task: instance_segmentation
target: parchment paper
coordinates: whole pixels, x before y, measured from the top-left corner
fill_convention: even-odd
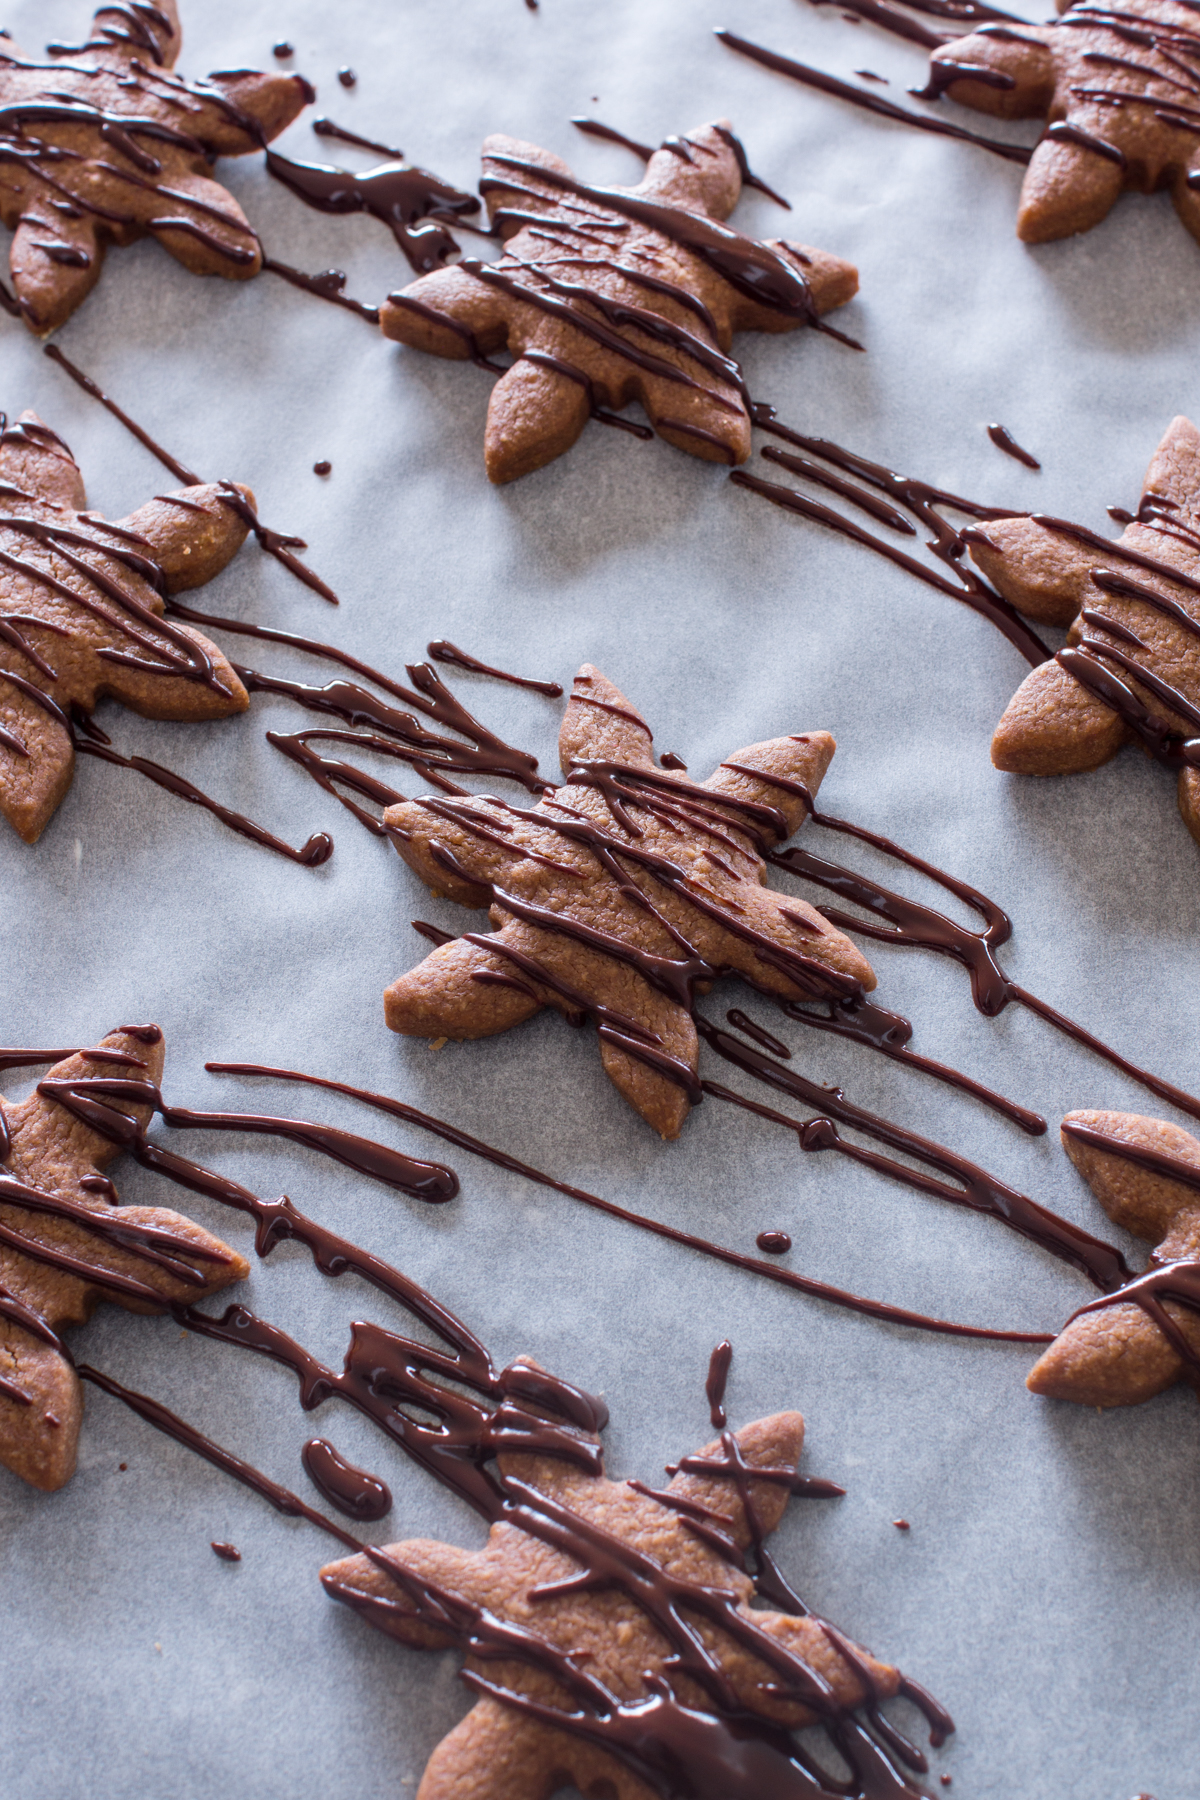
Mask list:
[[[391,346],[357,320],[266,277],[247,285],[193,279],[149,243],[111,256],[99,288],[60,336],[61,344],[188,464],[252,483],[268,522],[300,533],[344,603],[336,615],[250,545],[196,604],[330,638],[396,673],[438,635],[517,670],[566,682],[586,658],[618,682],[699,778],[736,748],[777,733],[825,727],[840,743],[822,801],[975,882],[1013,912],[1013,977],[1184,1086],[1200,1087],[1196,848],[1176,815],[1173,780],[1131,750],[1089,777],[1035,783],[992,771],[988,738],[1025,665],[982,620],[854,547],[730,488],[724,470],[596,426],[551,469],[497,491],[482,472],[487,375]],[[803,1467],[847,1486],[841,1502],[794,1503],[777,1539],[784,1567],[811,1604],[932,1688],[960,1729],[936,1763],[966,1800],[1195,1800],[1200,1423],[1188,1391],[1107,1415],[1035,1399],[1022,1386],[1031,1353],[877,1326],[624,1228],[460,1154],[461,1199],[432,1211],[285,1144],[196,1135],[178,1147],[316,1215],[429,1283],[505,1359],[522,1350],[610,1399],[609,1471],[647,1478],[709,1436],[702,1378],[720,1335],[736,1344],[729,1400],[735,1423],[796,1405],[810,1423]],[[555,149],[595,180],[636,181],[635,159],[574,133],[568,116],[588,112],[646,140],[725,114],[794,213],[748,194],[735,222],[841,252],[860,266],[863,293],[836,321],[865,341],[865,356],[811,334],[739,340],[752,391],[794,423],[984,500],[1105,524],[1105,503],[1131,504],[1167,420],[1196,406],[1200,255],[1163,198],[1124,200],[1098,231],[1030,252],[1014,236],[1019,167],[858,114],[731,55],[709,33],[718,22],[845,76],[862,66],[917,84],[921,53],[792,0],[733,0],[720,17],[683,0],[544,0],[536,15],[515,0],[189,0],[184,69],[265,65],[284,36],[331,114],[470,189],[483,135],[498,128]],[[440,1147],[335,1097],[205,1075],[206,1057],[287,1062],[403,1097],[569,1180],[747,1251],[766,1226],[792,1233],[791,1266],[909,1307],[992,1325],[1055,1330],[1090,1293],[1081,1279],[1005,1229],[829,1157],[801,1156],[789,1134],[709,1101],[670,1146],[657,1140],[608,1086],[591,1039],[548,1015],[498,1040],[433,1051],[383,1028],[381,989],[425,952],[410,919],[470,927],[265,742],[266,728],[299,729],[297,709],[264,697],[243,718],[202,728],[149,724],[108,706],[100,718],[121,748],[163,761],[297,842],[324,827],[338,847],[323,871],[290,867],[134,776],[87,762],[35,850],[6,834],[0,854],[4,1042],[91,1042],[117,1023],[154,1017],[168,1037],[167,1092],[176,1102],[318,1116],[437,1157]],[[212,1800],[231,1793],[343,1800],[411,1793],[433,1746],[470,1704],[452,1658],[404,1651],[325,1598],[315,1575],[332,1548],[91,1391],[76,1479],[50,1498],[0,1472],[0,1790],[11,1800]],[[955,1147],[1092,1230],[1109,1228],[1057,1144],[1057,1120],[1072,1106],[1167,1109],[1015,1008],[991,1023],[974,1013],[964,973],[927,955],[869,946],[884,1000],[917,1020],[916,1045],[1044,1111],[1052,1132],[1033,1141],[978,1105],[868,1053],[786,1027],[804,1071]],[[479,1522],[342,1408],[303,1417],[286,1371],[106,1307],[76,1341],[88,1357],[305,1492],[298,1447],[316,1431],[391,1482],[396,1506],[380,1534],[481,1542]],[[0,405],[36,407],[76,450],[95,506],[117,518],[173,482],[10,321],[0,320]],[[369,300],[410,278],[382,225],[309,213],[252,158],[219,166],[274,255],[313,271],[336,263]],[[245,1299],[336,1366],[353,1316],[404,1321],[362,1284],[324,1280],[298,1247],[253,1269]],[[558,704],[469,677],[451,677],[467,703],[554,769]],[[60,0],[16,0],[6,21],[26,50],[80,33],[86,8]],[[239,1220],[121,1164],[123,1198],[182,1207],[248,1251]],[[983,432],[997,418],[1045,462],[1039,476],[1002,457]],[[324,679],[306,659],[238,641],[234,652],[272,670]],[[764,1003],[729,983],[707,1003],[711,1017],[738,1003],[779,1029]],[[841,843],[829,852],[922,893],[868,853]],[[323,159],[306,114],[281,147]],[[238,1567],[214,1558],[212,1538],[240,1546]]]

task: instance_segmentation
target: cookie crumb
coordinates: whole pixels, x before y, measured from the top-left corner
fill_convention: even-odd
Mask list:
[[[162,1655],[162,1646],[160,1642],[155,1642],[153,1645],[154,1652],[157,1654]]]
[[[118,1466],[119,1472],[126,1472],[128,1468],[128,1464],[125,1462],[121,1462]]]
[[[910,1522],[906,1519],[902,1518],[897,1518],[892,1521],[895,1528],[903,1532],[908,1532],[911,1528]]]
[[[351,68],[347,66],[338,70],[337,78],[343,88],[350,89],[356,86],[357,78],[356,72]]]
[[[438,1051],[444,1047],[448,1040],[445,1036],[443,1036],[431,1041],[429,1047],[431,1051]]]

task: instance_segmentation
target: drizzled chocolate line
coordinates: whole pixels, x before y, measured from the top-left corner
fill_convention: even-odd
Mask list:
[[[849,101],[863,109],[918,129],[971,143],[1007,160],[1025,164],[1030,160],[1032,149],[1019,145],[991,139],[940,119],[915,113],[868,91],[742,38],[728,30],[720,29],[714,33],[727,47],[770,69],[783,74],[804,85]]]
[[[795,264],[766,244],[753,240],[726,224],[623,189],[588,184],[565,172],[516,156],[500,154],[489,158],[494,167],[513,171],[591,204],[602,212],[612,212],[659,233],[693,253],[734,288],[760,304],[816,325],[816,313],[808,282]],[[489,176],[480,183],[480,191],[527,192],[539,199],[536,188],[523,188],[521,183]]]
[[[286,567],[301,581],[332,604],[339,604],[338,596],[292,552],[298,548],[307,548],[302,539],[277,532],[263,525],[245,497],[230,482],[222,481],[223,501],[243,519],[263,549]],[[180,463],[113,401],[90,376],[68,359],[57,345],[46,345],[43,353],[59,365],[82,390],[106,408],[161,463],[186,486],[204,485],[201,477]]]
[[[454,665],[469,671],[483,674],[513,685],[531,690],[552,698],[562,697],[563,689],[560,683],[552,681],[542,681],[518,676],[483,663],[448,640],[438,639],[427,644],[427,653],[433,660]]]
[[[320,116],[312,122],[312,129],[316,135],[339,141],[374,152],[394,161],[401,161],[404,154],[402,150],[365,137],[340,125],[327,116]]]
[[[1183,1362],[1193,1383],[1200,1375],[1200,1356],[1161,1303],[1168,1299],[1200,1314],[1200,1260],[1187,1257],[1163,1264],[1152,1254],[1150,1267],[1115,1292],[1076,1310],[1068,1324],[1083,1314],[1118,1304],[1132,1303],[1138,1305],[1154,1323]],[[1167,1180],[1176,1182],[1200,1193],[1200,1169],[1182,1158],[1131,1143],[1116,1134],[1069,1119],[1062,1122],[1063,1135]]]
[[[353,312],[375,326],[379,321],[379,308],[345,295],[343,291],[347,279],[343,270],[331,269],[317,275],[310,275],[278,260],[263,256],[262,269],[280,277],[295,287]]]
[[[825,439],[808,437],[779,422],[771,405],[756,402],[751,413],[753,424],[809,454],[800,457],[771,445],[763,451],[764,458],[838,493],[883,523],[908,535],[917,535],[905,512],[933,537],[927,546],[950,571],[952,579],[940,576],[915,559],[837,512],[801,493],[740,469],[731,473],[730,480],[781,507],[828,526],[879,554],[930,586],[959,600],[989,620],[1034,667],[1048,660],[1052,652],[1018,614],[1015,608],[961,560],[966,534],[953,530],[936,509],[941,506],[981,521],[1018,516],[1010,509],[986,507],[870,460]],[[814,454],[887,497],[883,503],[857,485],[843,481],[810,459]]]
[[[249,1063],[211,1062],[204,1065],[212,1072],[295,1081],[343,1093],[374,1109],[413,1124],[489,1162],[626,1223],[794,1289],[881,1320],[950,1335],[1016,1342],[1050,1342],[1051,1334],[1009,1333],[950,1323],[870,1300],[730,1249],[636,1213],[578,1187],[560,1181],[449,1124],[395,1099],[334,1080],[274,1066]],[[910,1174],[904,1165],[896,1164],[895,1170]]]
[[[766,1057],[697,1013],[694,1020],[701,1036],[718,1055],[760,1081],[815,1109],[816,1116],[804,1122],[788,1118],[707,1080],[705,1092],[734,1103],[797,1132],[802,1150],[815,1151],[831,1149],[904,1181],[921,1191],[997,1218],[1050,1253],[1078,1269],[1105,1292],[1129,1277],[1121,1252],[1030,1200],[964,1157],[848,1102],[839,1087],[824,1087]],[[847,1125],[962,1184],[957,1188],[842,1139],[833,1121]]]
[[[412,1158],[396,1150],[331,1126],[273,1116],[204,1111],[167,1106],[158,1085],[146,1078],[78,1077],[45,1079],[38,1084],[38,1095],[57,1102],[71,1115],[150,1166],[171,1174],[180,1160],[147,1144],[144,1129],[107,1101],[148,1108],[173,1129],[201,1129],[279,1136],[313,1150],[414,1198],[437,1205],[453,1199],[458,1191],[457,1177],[449,1167]],[[230,1201],[233,1187],[220,1177],[210,1177],[220,1188],[211,1197]],[[210,1189],[193,1183],[201,1193]]]
[[[1041,464],[1035,457],[1016,442],[1007,428],[998,422],[987,426],[987,433],[993,444],[1015,460],[1034,470],[1040,470]]]
[[[313,833],[300,848],[296,849],[245,815],[225,806],[186,778],[160,764],[139,756],[128,757],[116,751],[88,720],[81,731],[64,718],[76,753],[90,755],[109,764],[137,772],[176,797],[211,813],[233,831],[303,867],[312,868],[323,866],[333,854],[333,840],[324,832]],[[15,678],[10,671],[0,670],[0,678],[11,681]]]
[[[751,170],[743,142],[727,127],[717,125],[712,128],[733,152],[738,165],[743,187],[757,189],[788,211],[792,205]],[[572,117],[570,123],[585,135],[617,144],[629,150],[645,163],[655,154],[655,147],[645,145],[598,121],[582,117]],[[657,147],[669,150],[688,161],[692,160],[688,147],[690,140],[670,137]]]
[[[575,1713],[544,1705],[470,1670],[462,1673],[467,1684],[535,1717],[601,1743],[665,1796],[676,1793],[681,1772],[696,1800],[759,1800],[765,1790],[780,1800],[859,1794],[866,1800],[916,1800],[892,1756],[916,1769],[927,1766],[922,1756],[868,1707],[867,1716],[885,1746],[835,1702],[823,1678],[736,1611],[734,1598],[669,1576],[659,1565],[521,1481],[510,1480],[498,1516],[561,1548],[584,1568],[621,1587],[675,1647],[675,1664],[699,1679],[713,1709],[701,1712],[679,1705],[665,1682],[654,1682],[648,1699],[623,1703],[573,1658],[527,1628],[511,1625],[402,1565],[376,1546],[364,1545],[303,1501],[148,1397],[85,1365],[78,1372],[162,1431],[241,1482],[286,1516],[302,1516],[351,1549],[363,1553],[396,1583],[407,1604],[403,1616],[421,1618],[467,1653],[486,1659],[514,1659],[549,1672],[582,1709]],[[785,1732],[742,1710],[716,1658],[682,1617],[688,1602],[774,1669],[825,1721],[829,1737],[853,1771],[852,1785],[827,1786],[823,1774]],[[760,1593],[780,1605],[769,1577],[774,1571],[761,1543],[747,1478],[753,1476],[730,1434],[724,1435],[733,1453],[719,1469],[735,1481],[763,1568],[756,1578]],[[397,1599],[330,1590],[384,1629],[402,1612]],[[906,1682],[902,1691],[924,1708],[938,1743],[954,1722],[916,1683]],[[867,1672],[854,1648],[822,1620],[822,1627],[857,1672]]]
[[[302,1447],[301,1458],[305,1471],[326,1500],[345,1515],[363,1523],[379,1521],[392,1509],[391,1492],[383,1481],[347,1462],[327,1440],[314,1437]]]
[[[388,225],[414,271],[423,275],[443,266],[460,245],[439,221],[458,222],[461,217],[479,212],[480,202],[475,196],[463,193],[421,167],[400,167],[394,160],[357,175],[333,166],[297,162],[267,149],[266,156],[268,171],[313,209],[332,214],[366,213]],[[339,127],[325,134],[344,137]]]
[[[1142,1085],[1196,1119],[1200,1117],[1200,1099],[1131,1062],[1075,1022],[1008,978],[996,959],[995,951],[1012,936],[1012,924],[1004,910],[987,896],[879,834],[817,810],[810,795],[805,800],[812,823],[859,839],[936,882],[968,905],[987,922],[982,932],[974,931],[853,872],[823,861],[799,846],[767,853],[767,862],[823,886],[890,922],[890,927],[877,925],[832,907],[819,909],[834,925],[885,942],[912,945],[951,957],[969,971],[974,1004],[986,1017],[995,1017],[1014,1000]]]

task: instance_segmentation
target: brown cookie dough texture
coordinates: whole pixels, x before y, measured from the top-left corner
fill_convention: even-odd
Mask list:
[[[12,1299],[41,1317],[53,1332],[85,1322],[102,1299],[148,1314],[161,1308],[104,1286],[104,1273],[134,1278],[162,1295],[162,1311],[172,1301],[195,1302],[248,1275],[248,1266],[242,1257],[181,1214],[157,1207],[118,1206],[115,1192],[88,1186],[120,1152],[112,1142],[73,1117],[62,1105],[35,1092],[22,1103],[0,1103],[11,1146],[0,1176],[110,1219],[115,1215],[135,1239],[140,1230],[168,1234],[162,1243],[177,1256],[191,1251],[206,1275],[205,1285],[195,1286],[72,1219],[33,1210],[0,1195],[0,1225],[52,1251],[75,1259],[94,1271],[85,1278],[0,1241],[0,1379],[28,1397],[23,1402],[0,1389],[0,1462],[33,1486],[49,1492],[61,1488],[73,1475],[83,1410],[82,1386],[72,1364],[53,1346],[3,1315],[2,1302]],[[90,1077],[160,1079],[165,1055],[161,1035],[148,1045],[145,1028],[109,1032],[97,1047],[138,1057],[141,1068],[79,1053],[52,1067],[43,1079],[74,1080]],[[149,1109],[122,1101],[112,1103],[144,1127],[149,1121]]]
[[[488,906],[497,941],[527,957],[591,1005],[602,1004],[649,1031],[656,1046],[695,1073],[698,1057],[697,1032],[689,1011],[624,960],[564,933],[519,918],[492,897],[494,888],[660,957],[679,961],[687,954],[668,924],[719,973],[741,973],[758,988],[793,1000],[809,996],[753,946],[632,861],[620,863],[626,880],[620,886],[591,850],[552,829],[568,808],[606,833],[618,856],[623,844],[660,855],[686,872],[690,889],[734,924],[751,927],[786,952],[800,953],[869,990],[876,984],[872,969],[857,947],[807,903],[766,889],[764,864],[740,814],[730,808],[711,808],[724,844],[682,813],[664,817],[623,793],[622,802],[638,836],[622,829],[597,787],[570,782],[521,818],[498,801],[472,796],[460,803],[405,801],[383,815],[401,855],[435,894],[476,909]],[[807,816],[803,799],[769,778],[802,784],[814,795],[836,750],[827,732],[776,739],[740,750],[723,765],[702,784],[655,767],[651,732],[626,697],[591,665],[582,666],[559,731],[563,773],[589,761],[654,772],[656,795],[726,795],[776,808],[791,834]],[[569,1017],[579,1009],[503,955],[457,938],[437,949],[385,992],[385,1021],[402,1035],[474,1039],[507,1030],[551,1004]],[[666,1139],[678,1137],[691,1104],[682,1086],[604,1036],[599,1045],[605,1072],[636,1111]],[[640,888],[662,917],[639,903]]]
[[[494,1618],[530,1629],[560,1650],[586,1653],[581,1665],[627,1703],[650,1695],[654,1679],[667,1675],[680,1702],[703,1710],[709,1702],[699,1685],[670,1666],[666,1641],[645,1612],[617,1588],[531,1600],[532,1591],[568,1581],[581,1570],[566,1554],[510,1523],[492,1525],[485,1549],[473,1553],[439,1542],[415,1540],[388,1547],[388,1554],[422,1579],[486,1609]],[[815,1619],[751,1608],[753,1583],[688,1529],[680,1514],[630,1487],[553,1458],[516,1455],[499,1458],[501,1473],[529,1484],[559,1508],[618,1539],[674,1579],[701,1583],[738,1598],[738,1611],[822,1676],[845,1708],[868,1699],[860,1676]],[[427,1766],[415,1800],[546,1800],[560,1788],[574,1784],[584,1795],[628,1800],[654,1800],[654,1791],[610,1753],[486,1696],[440,1744]],[[365,1557],[354,1556],[330,1565],[320,1575],[327,1590],[403,1642],[425,1650],[446,1648],[449,1640],[415,1618],[412,1597]],[[765,1691],[780,1675],[707,1622],[699,1627],[748,1712],[794,1729],[813,1722],[806,1708]],[[669,1483],[668,1494],[729,1518],[720,1528],[745,1552],[753,1541],[742,1502],[729,1477],[680,1473]],[[801,1414],[784,1413],[750,1424],[735,1435],[750,1467],[795,1468],[805,1431]],[[568,1712],[577,1705],[548,1672],[516,1661],[468,1658],[467,1665],[513,1693]],[[787,1489],[777,1483],[750,1481],[750,1491],[763,1535],[775,1530],[787,1505]],[[901,1681],[897,1670],[858,1650],[881,1700],[895,1694]],[[697,1453],[698,1458],[720,1458],[721,1446],[715,1442]]]
[[[63,324],[98,281],[108,244],[125,245],[151,234],[191,273],[248,279],[262,268],[262,247],[233,196],[212,177],[211,159],[251,153],[279,134],[315,95],[302,76],[235,71],[190,83],[171,73],[183,42],[176,0],[99,7],[86,43],[51,46],[43,58],[24,58],[12,40],[0,40],[0,220],[15,234],[9,258],[16,299],[30,329],[43,335]]]
[[[986,25],[936,51],[931,59],[935,83],[957,102],[1007,120],[1042,116],[1052,123],[1034,150],[1022,185],[1017,233],[1024,242],[1039,243],[1086,231],[1101,221],[1124,189],[1148,193],[1167,187],[1184,226],[1200,240],[1200,192],[1188,182],[1200,168],[1200,140],[1196,133],[1200,32],[1194,8],[1166,0],[1125,0],[1118,11],[1091,1],[1072,6],[1058,0],[1061,21],[1040,26],[1017,21]]]
[[[617,411],[636,399],[660,436],[697,457],[729,463],[744,463],[751,450],[750,421],[738,382],[706,366],[664,334],[656,322],[666,321],[728,356],[737,330],[787,331],[807,321],[740,292],[696,252],[648,225],[604,205],[601,189],[579,196],[538,178],[538,168],[570,177],[569,165],[548,150],[499,134],[484,141],[482,189],[507,247],[495,270],[559,304],[555,316],[460,266],[435,271],[388,298],[379,321],[388,337],[452,360],[508,349],[515,360],[493,389],[488,411],[484,459],[489,479],[501,484],[540,468],[571,448],[596,405]],[[699,127],[651,156],[642,183],[622,191],[721,222],[732,212],[743,186],[738,161],[720,122]],[[776,240],[767,246],[807,281],[816,314],[845,304],[858,291],[855,267],[821,251]],[[657,372],[588,333],[589,326],[680,372],[678,377]],[[505,158],[527,165],[515,174]]]
[[[183,721],[211,720],[246,710],[249,696],[222,652],[199,633],[172,621],[169,635],[154,626],[164,609],[163,596],[201,586],[223,569],[245,540],[248,528],[214,485],[198,486],[153,499],[114,526],[87,510],[82,476],[67,446],[30,411],[0,431],[0,811],[27,843],[35,842],[71,785],[76,757],[71,732],[62,721],[76,708],[89,715],[99,698],[113,697],[143,717]],[[202,666],[201,651],[212,673],[207,682],[172,671]]]
[[[1027,1378],[1027,1387],[1039,1395],[1102,1407],[1132,1405],[1155,1396],[1188,1374],[1184,1361],[1143,1307],[1132,1301],[1076,1315],[1045,1352]],[[1195,1188],[1133,1164],[1115,1153],[1075,1139],[1064,1129],[1062,1144],[1111,1220],[1153,1245],[1152,1264],[1200,1259],[1200,1195]],[[1171,1123],[1143,1116],[1103,1111],[1077,1111],[1065,1116],[1064,1128],[1073,1124],[1101,1132],[1141,1150],[1182,1161],[1200,1173],[1200,1141]],[[1200,1312],[1166,1299],[1162,1305],[1196,1355],[1200,1356]]]
[[[1200,433],[1186,417],[1173,419],[1147,470],[1140,516],[1123,531],[1111,554],[1044,527],[1032,516],[995,521],[969,533],[971,557],[1005,597],[1031,619],[1069,628],[1068,643],[1091,642],[1115,647],[1118,655],[1131,655],[1200,709],[1200,635],[1143,600],[1105,591],[1092,580],[1092,571],[1109,570],[1164,595],[1200,623],[1200,592],[1119,558],[1120,547],[1175,569],[1194,582],[1200,579]],[[1001,770],[1034,775],[1070,774],[1095,769],[1136,738],[1120,716],[1083,686],[1055,659],[1029,673],[1001,718],[992,742],[992,762]],[[1194,723],[1175,713],[1119,663],[1111,671],[1183,739],[1197,736]],[[1200,842],[1200,770],[1187,766],[1178,775],[1178,802],[1189,831]],[[1117,630],[1106,630],[1100,619],[1113,620]]]

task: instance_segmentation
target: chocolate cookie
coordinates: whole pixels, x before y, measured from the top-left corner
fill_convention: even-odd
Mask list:
[[[621,408],[636,399],[660,436],[696,456],[732,464],[747,460],[751,435],[744,380],[730,352],[736,330],[785,331],[810,323],[854,297],[858,272],[843,260],[793,243],[755,241],[722,224],[740,197],[743,177],[733,133],[723,121],[671,140],[651,156],[644,180],[635,188],[588,185],[553,153],[502,135],[486,139],[481,186],[493,224],[508,243],[499,263],[468,260],[425,276],[390,296],[380,315],[386,335],[441,357],[478,360],[506,347],[516,360],[492,391],[485,442],[485,466],[492,482],[505,483],[543,466],[572,446],[596,408]]]
[[[493,1525],[480,1552],[420,1539],[390,1546],[385,1553],[408,1580],[395,1579],[364,1555],[343,1559],[321,1571],[326,1591],[402,1642],[422,1649],[467,1648],[466,1680],[485,1695],[433,1753],[416,1800],[545,1800],[568,1784],[589,1795],[646,1800],[669,1789],[638,1777],[639,1763],[663,1777],[717,1738],[715,1709],[783,1728],[778,1737],[823,1715],[896,1694],[902,1678],[822,1621],[749,1605],[757,1593],[742,1560],[780,1523],[803,1439],[803,1417],[785,1412],[724,1435],[681,1463],[665,1491],[610,1480],[557,1458],[501,1454],[498,1468],[514,1499],[510,1518]],[[762,1793],[782,1792],[768,1783],[790,1767],[777,1750]],[[815,1706],[799,1697],[824,1689]]]
[[[199,632],[163,618],[163,596],[201,586],[225,567],[247,536],[247,526],[221,487],[207,484],[156,497],[116,525],[87,510],[82,476],[67,445],[30,411],[0,430],[0,810],[26,842],[35,842],[71,784],[75,761],[72,714],[90,712],[100,697],[110,696],[147,718],[194,721],[221,718],[247,709],[248,694],[221,651]]]
[[[467,934],[441,946],[386,991],[385,1016],[390,1028],[406,1035],[471,1039],[505,1031],[551,1004],[573,1021],[595,1020],[604,1068],[621,1093],[663,1137],[675,1138],[697,1099],[697,1033],[690,1014],[693,998],[722,974],[737,974],[762,992],[793,999],[855,995],[875,985],[871,967],[852,941],[803,901],[766,890],[763,854],[797,830],[835,752],[826,732],[781,738],[739,750],[702,784],[654,764],[651,732],[626,697],[594,667],[583,665],[564,716],[558,745],[567,783],[527,810],[490,798],[426,798],[389,807],[383,817],[401,855],[434,892],[476,909],[490,905],[493,934]]]
[[[101,1173],[119,1153],[113,1142],[68,1113],[53,1097],[54,1086],[94,1076],[160,1078],[165,1054],[158,1026],[123,1027],[106,1035],[96,1049],[76,1052],[54,1066],[34,1094],[19,1104],[0,1102],[0,1462],[34,1486],[50,1492],[63,1486],[73,1474],[83,1410],[82,1388],[59,1331],[86,1321],[102,1299],[145,1314],[165,1310],[170,1301],[198,1301],[249,1274],[245,1259],[185,1217],[167,1209],[119,1205],[113,1183]],[[116,1105],[145,1126],[148,1108]]]
[[[935,51],[931,61],[932,87],[960,103],[1001,118],[1046,117],[1051,123],[1034,151],[1023,182],[1017,228],[1023,242],[1039,243],[1083,232],[1103,220],[1123,189],[1147,193],[1167,187],[1185,228],[1200,240],[1200,155],[1196,130],[1200,39],[1194,7],[1171,0],[1127,0],[1119,11],[1086,0],[1074,5],[1058,0],[1059,22],[1036,26],[1018,19],[985,25]]]
[[[176,0],[99,7],[88,40],[80,45],[50,45],[46,61],[26,60],[9,39],[0,52],[0,219],[15,235],[9,258],[17,308],[32,331],[44,335],[64,323],[98,281],[107,245],[124,245],[151,234],[189,271],[242,280],[257,274],[262,264],[262,247],[234,198],[211,176],[214,158],[249,154],[279,134],[316,95],[302,76],[234,71],[191,82],[171,73],[183,42]]]
[[[1059,519],[1038,515],[992,521],[964,532],[973,559],[1006,598],[1031,618],[1070,628],[1067,647],[1027,676],[1003,715],[992,742],[992,762],[1001,770],[1040,775],[1076,773],[1099,767],[1124,744],[1136,740],[1178,775],[1178,805],[1191,833],[1200,841],[1200,507],[1200,432],[1183,416],[1172,421],[1150,464],[1139,510],[1115,542]]]
[[[1135,1404],[1186,1378],[1200,1393],[1200,1144],[1194,1136],[1167,1122],[1137,1115],[1081,1110],[1067,1115],[1062,1124],[1063,1146],[1112,1220],[1153,1245],[1148,1272],[1076,1313],[1027,1377],[1027,1386],[1037,1394],[1101,1407]]]

